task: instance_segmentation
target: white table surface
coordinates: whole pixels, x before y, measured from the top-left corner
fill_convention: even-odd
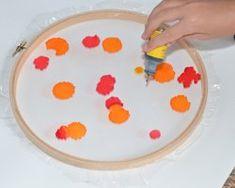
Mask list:
[[[216,113],[216,120],[211,122],[209,126],[206,128],[198,141],[190,147],[183,154],[177,161],[168,165],[161,172],[156,174],[146,187],[157,188],[155,187],[168,188],[221,188],[235,164],[235,89],[234,85],[235,81],[235,63],[234,59],[235,55],[235,47],[232,40],[225,39],[218,42],[196,42],[202,51],[209,51],[212,55],[212,60],[221,85],[220,99]],[[78,184],[72,181],[59,172],[57,168],[47,164],[47,162],[39,157],[26,146],[24,146],[24,142],[20,142],[17,134],[6,126],[8,126],[4,120],[0,120],[0,188],[26,188],[31,187],[60,188],[64,187],[69,188],[80,187],[84,188],[89,187],[95,187],[84,183]],[[35,18],[40,14],[62,10],[67,8],[91,5],[93,5],[100,0],[50,0],[42,0],[38,1],[26,0],[16,1],[18,0],[0,0],[0,39],[1,43],[0,54],[0,66],[3,64],[9,50],[19,38],[20,35],[30,23]],[[136,0],[136,2],[143,3],[145,11],[149,11],[160,1],[145,0]],[[114,8],[115,4],[110,3],[110,8]],[[117,0],[116,2],[122,2]]]

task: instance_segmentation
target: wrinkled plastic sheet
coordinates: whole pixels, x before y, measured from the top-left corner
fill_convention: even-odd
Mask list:
[[[75,9],[73,8],[51,13],[46,13],[37,17],[32,22],[25,30],[16,42],[9,51],[9,53],[6,57],[0,75],[0,119],[4,119],[8,128],[12,130],[18,141],[22,143],[22,147],[25,147],[32,152],[42,160],[59,170],[62,174],[75,183],[85,183],[95,187],[106,187],[110,188],[121,187],[148,187],[149,183],[153,177],[165,170],[167,166],[177,161],[191,145],[196,143],[200,138],[206,128],[210,126],[210,122],[215,120],[214,112],[216,111],[221,85],[218,80],[213,69],[214,66],[211,60],[212,55],[206,51],[200,54],[205,64],[207,71],[209,84],[208,85],[209,89],[207,105],[201,122],[194,132],[186,142],[169,155],[154,163],[141,167],[133,169],[114,171],[103,171],[89,170],[71,166],[58,161],[44,153],[31,143],[24,135],[17,124],[11,111],[9,96],[9,81],[11,69],[19,56],[12,57],[12,54],[17,45],[24,40],[28,42],[33,41],[36,36],[48,27],[60,20],[64,19],[70,16],[88,11],[114,8],[117,9],[135,11],[147,14],[146,8],[143,3],[138,3],[131,1],[109,0],[111,1],[105,1],[98,3],[94,6],[81,7]]]

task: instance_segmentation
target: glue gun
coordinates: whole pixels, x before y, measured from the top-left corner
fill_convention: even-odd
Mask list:
[[[168,48],[167,45],[163,45],[163,46],[158,47],[146,53],[145,54],[145,69],[146,87],[149,83],[149,81],[153,79],[155,74],[157,65],[163,61],[164,59]],[[160,34],[165,30],[161,28],[152,33],[150,39],[152,39],[160,35]]]

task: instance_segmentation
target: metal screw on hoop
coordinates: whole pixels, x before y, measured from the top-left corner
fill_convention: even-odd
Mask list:
[[[27,42],[26,41],[22,41],[16,48],[16,49],[12,55],[12,57],[16,56],[18,53],[25,49],[26,49]]]

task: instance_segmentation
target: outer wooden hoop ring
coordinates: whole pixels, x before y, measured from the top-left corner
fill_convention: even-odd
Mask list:
[[[77,15],[71,17],[61,21],[55,24],[42,33],[29,45],[28,49],[24,52],[15,65],[12,72],[10,83],[10,99],[13,112],[18,123],[21,128],[25,134],[36,146],[49,155],[63,162],[76,166],[89,169],[104,170],[114,170],[132,168],[147,164],[157,160],[168,154],[183,143],[192,133],[199,123],[205,108],[208,94],[208,87],[207,76],[206,71],[204,65],[200,56],[197,52],[189,43],[184,40],[181,40],[178,42],[181,47],[185,48],[188,53],[191,57],[197,67],[198,70],[202,77],[201,83],[202,87],[202,99],[198,110],[194,118],[185,130],[178,137],[163,148],[147,155],[134,159],[123,161],[98,161],[88,160],[81,158],[75,157],[64,153],[52,147],[39,138],[29,127],[24,120],[18,108],[16,97],[16,89],[18,77],[22,67],[24,63],[28,57],[32,52],[41,42],[52,34],[64,28],[77,23],[97,19],[118,19],[129,20],[140,23],[144,24],[147,20],[147,16],[143,14],[134,12],[117,10],[106,10],[102,11],[97,11],[89,12]]]

